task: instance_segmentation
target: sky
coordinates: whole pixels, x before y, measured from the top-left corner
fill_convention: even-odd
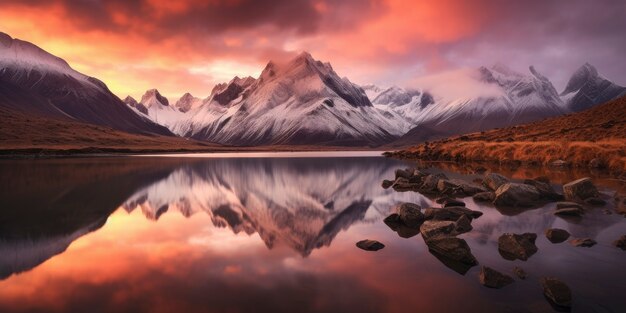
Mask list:
[[[101,79],[120,97],[128,95],[139,97],[149,88],[157,88],[167,97],[177,98],[186,92],[205,98],[216,83],[228,81],[235,76],[257,76],[269,60],[284,60],[302,51],[308,51],[317,59],[330,62],[339,75],[359,84],[398,85],[412,88],[416,78],[464,68],[503,63],[516,70],[527,73],[529,64],[551,79],[558,91],[562,91],[570,75],[586,61],[596,66],[601,74],[621,85],[626,85],[626,31],[626,3],[621,0],[592,1],[580,0],[535,0],[517,1],[495,0],[444,0],[430,1],[406,0],[181,0],[1,0],[0,5],[0,30],[16,38],[32,42],[67,61],[76,70]]]

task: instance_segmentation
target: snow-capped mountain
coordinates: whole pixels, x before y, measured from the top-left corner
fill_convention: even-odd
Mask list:
[[[139,103],[133,98],[129,96],[125,98],[124,102],[130,107],[134,109],[136,113],[149,119],[154,122],[169,128],[176,123],[187,118],[186,111],[179,110],[179,107],[170,105],[169,100],[165,97],[161,95],[157,89],[148,89],[142,97]],[[180,100],[176,103],[182,105],[191,107],[195,105],[197,107],[198,103],[193,103],[195,99],[193,98],[190,99],[184,96],[181,100],[183,100],[182,104]]]
[[[13,38],[6,34],[0,32],[0,92],[1,106],[7,109],[48,117],[71,119],[83,122],[111,127],[123,131],[138,133],[151,133],[165,135],[172,135],[166,128],[136,114],[130,109],[116,96],[112,94],[104,83],[95,78],[87,76],[72,69],[66,61],[51,54],[31,43]]]
[[[395,87],[389,88],[379,93],[373,102],[376,107],[393,111],[413,123],[415,127],[397,142],[407,144],[458,134],[484,130],[529,122],[566,113],[563,103],[550,81],[530,66],[530,74],[520,74],[500,64],[489,68],[483,67],[458,71],[441,76],[424,79],[420,82],[425,86],[423,90],[414,90]]]
[[[189,111],[193,110],[197,108],[203,104],[203,100],[199,98],[195,97],[189,93],[185,93],[181,98],[177,100],[174,106],[176,108],[181,112],[185,113]]]
[[[193,115],[189,120],[183,120],[171,127],[174,132],[191,138],[232,145],[305,144],[355,145],[375,145],[385,143],[401,135],[410,128],[410,124],[403,119],[394,119],[394,115],[386,114],[374,108],[362,89],[345,78],[341,78],[335,73],[330,64],[314,60],[310,54],[304,52],[289,62],[282,64],[270,61],[258,79],[235,79],[228,84],[215,86],[212,96]]]
[[[587,109],[597,104],[601,104],[621,97],[626,96],[626,88],[618,85],[607,79],[598,73],[597,69],[589,63],[586,63],[574,72],[564,90],[561,94],[563,100],[570,111],[577,112]]]

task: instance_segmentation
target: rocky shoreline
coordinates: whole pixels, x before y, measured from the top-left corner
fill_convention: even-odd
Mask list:
[[[481,217],[483,212],[469,209],[460,198],[472,197],[475,202],[488,202],[497,207],[506,207],[522,209],[531,209],[556,201],[556,207],[553,214],[561,218],[583,218],[587,210],[598,209],[606,205],[608,201],[615,201],[614,212],[626,216],[626,197],[616,194],[612,200],[601,194],[589,177],[577,179],[563,185],[563,193],[556,192],[547,177],[538,177],[517,182],[495,172],[489,172],[472,181],[450,178],[445,173],[430,173],[413,168],[395,170],[395,178],[381,182],[382,188],[395,190],[397,192],[417,192],[435,200],[441,206],[426,208],[414,203],[400,203],[384,221],[389,228],[403,238],[409,238],[420,234],[430,253],[446,266],[464,276],[472,267],[479,265],[479,261],[472,253],[471,248],[466,241],[458,236],[473,230],[472,221]],[[498,252],[505,260],[519,260],[526,261],[540,251],[535,244],[538,235],[534,233],[502,233],[498,240]],[[541,277],[540,281],[545,297],[557,311],[571,311],[572,295],[568,285],[554,277]],[[483,264],[477,281],[485,287],[498,289],[514,283],[515,279],[512,276]],[[570,233],[561,229],[546,229],[545,236],[551,243],[556,244],[570,240]],[[593,247],[597,242],[590,238],[574,238],[568,242],[574,247]],[[513,267],[510,272],[521,281],[529,276],[521,267]],[[610,243],[617,248],[626,249],[626,234]],[[368,240],[368,245],[364,246],[362,241],[356,245],[363,249],[373,251],[369,246],[384,247],[383,243]]]

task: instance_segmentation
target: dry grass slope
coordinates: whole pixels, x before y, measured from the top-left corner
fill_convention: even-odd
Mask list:
[[[600,165],[619,171],[626,171],[626,96],[585,111],[517,126],[458,136],[423,144],[393,153],[396,157],[436,160],[507,162],[520,162],[530,164],[547,164],[556,160],[564,160],[575,166],[588,166],[591,160],[596,159]]]

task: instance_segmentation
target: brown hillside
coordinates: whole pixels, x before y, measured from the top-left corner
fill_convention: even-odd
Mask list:
[[[585,111],[547,119],[527,124],[458,136],[423,144],[393,153],[391,155],[403,158],[413,158],[433,160],[516,162],[538,164],[546,164],[555,160],[564,160],[575,166],[586,166],[594,159],[594,166],[604,166],[615,170],[626,171],[626,96]]]

